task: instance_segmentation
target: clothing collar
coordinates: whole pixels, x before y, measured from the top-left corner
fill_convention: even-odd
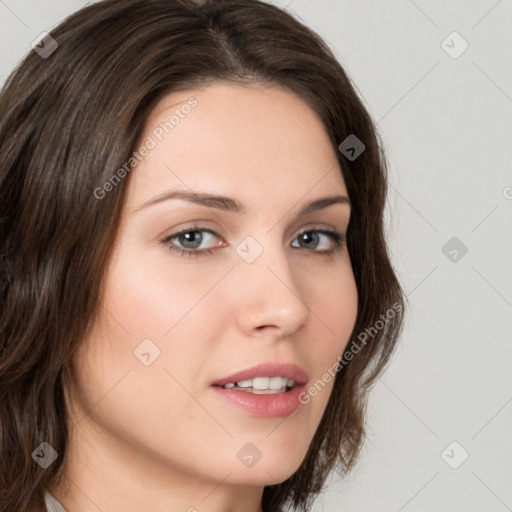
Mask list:
[[[49,491],[45,491],[44,499],[47,512],[67,512],[65,508],[62,505]]]

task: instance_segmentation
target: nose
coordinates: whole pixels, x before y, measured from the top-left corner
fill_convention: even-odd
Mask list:
[[[301,290],[299,277],[290,266],[289,258],[282,247],[265,247],[263,251],[255,261],[249,263],[242,258],[236,263],[232,278],[237,280],[235,302],[237,306],[237,320],[239,328],[250,336],[261,335],[268,331],[278,338],[283,338],[292,334],[305,324],[311,312],[305,300],[303,289]]]

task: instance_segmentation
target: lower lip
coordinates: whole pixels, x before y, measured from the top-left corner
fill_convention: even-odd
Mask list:
[[[234,406],[253,416],[261,418],[275,418],[289,415],[300,407],[299,395],[305,389],[305,385],[296,386],[288,391],[283,393],[269,394],[255,394],[250,392],[230,390],[219,386],[212,386],[213,391],[222,399]]]

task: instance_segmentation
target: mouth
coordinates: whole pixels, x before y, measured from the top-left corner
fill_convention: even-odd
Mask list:
[[[289,415],[301,406],[300,395],[304,390],[309,379],[305,371],[300,367],[294,364],[282,364],[264,363],[233,374],[213,382],[211,386],[215,392],[221,399],[245,413],[258,418],[272,418]]]
[[[307,383],[309,379],[308,375],[303,368],[293,363],[280,364],[270,363],[262,363],[245,370],[239,371],[230,375],[217,380],[211,385],[239,391],[246,391],[261,394],[285,392],[297,385],[303,385]],[[258,393],[261,391],[265,393]]]

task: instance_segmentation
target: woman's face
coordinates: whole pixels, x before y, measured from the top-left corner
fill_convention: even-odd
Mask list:
[[[78,454],[83,467],[138,480],[146,490],[160,490],[176,481],[211,482],[260,486],[284,481],[298,469],[322,417],[334,382],[321,376],[332,367],[348,342],[357,315],[357,292],[346,243],[338,247],[331,231],[346,235],[351,206],[345,201],[324,202],[324,206],[300,213],[309,204],[323,197],[348,196],[335,152],[319,118],[308,105],[289,91],[217,83],[205,89],[172,93],[161,100],[149,118],[137,147],[150,147],[130,173],[121,226],[105,285],[100,316],[75,361],[77,386],[74,402],[78,424],[73,430],[70,454]],[[308,380],[283,394],[220,388],[213,383],[260,364],[299,366]],[[250,374],[257,380],[244,384],[258,388],[280,383],[275,374],[289,378],[289,367],[260,369]],[[210,199],[207,204],[164,196],[172,191],[226,196],[230,202]],[[305,391],[320,380],[317,394],[298,400],[297,389]],[[244,212],[234,211],[234,200],[241,204]]]

